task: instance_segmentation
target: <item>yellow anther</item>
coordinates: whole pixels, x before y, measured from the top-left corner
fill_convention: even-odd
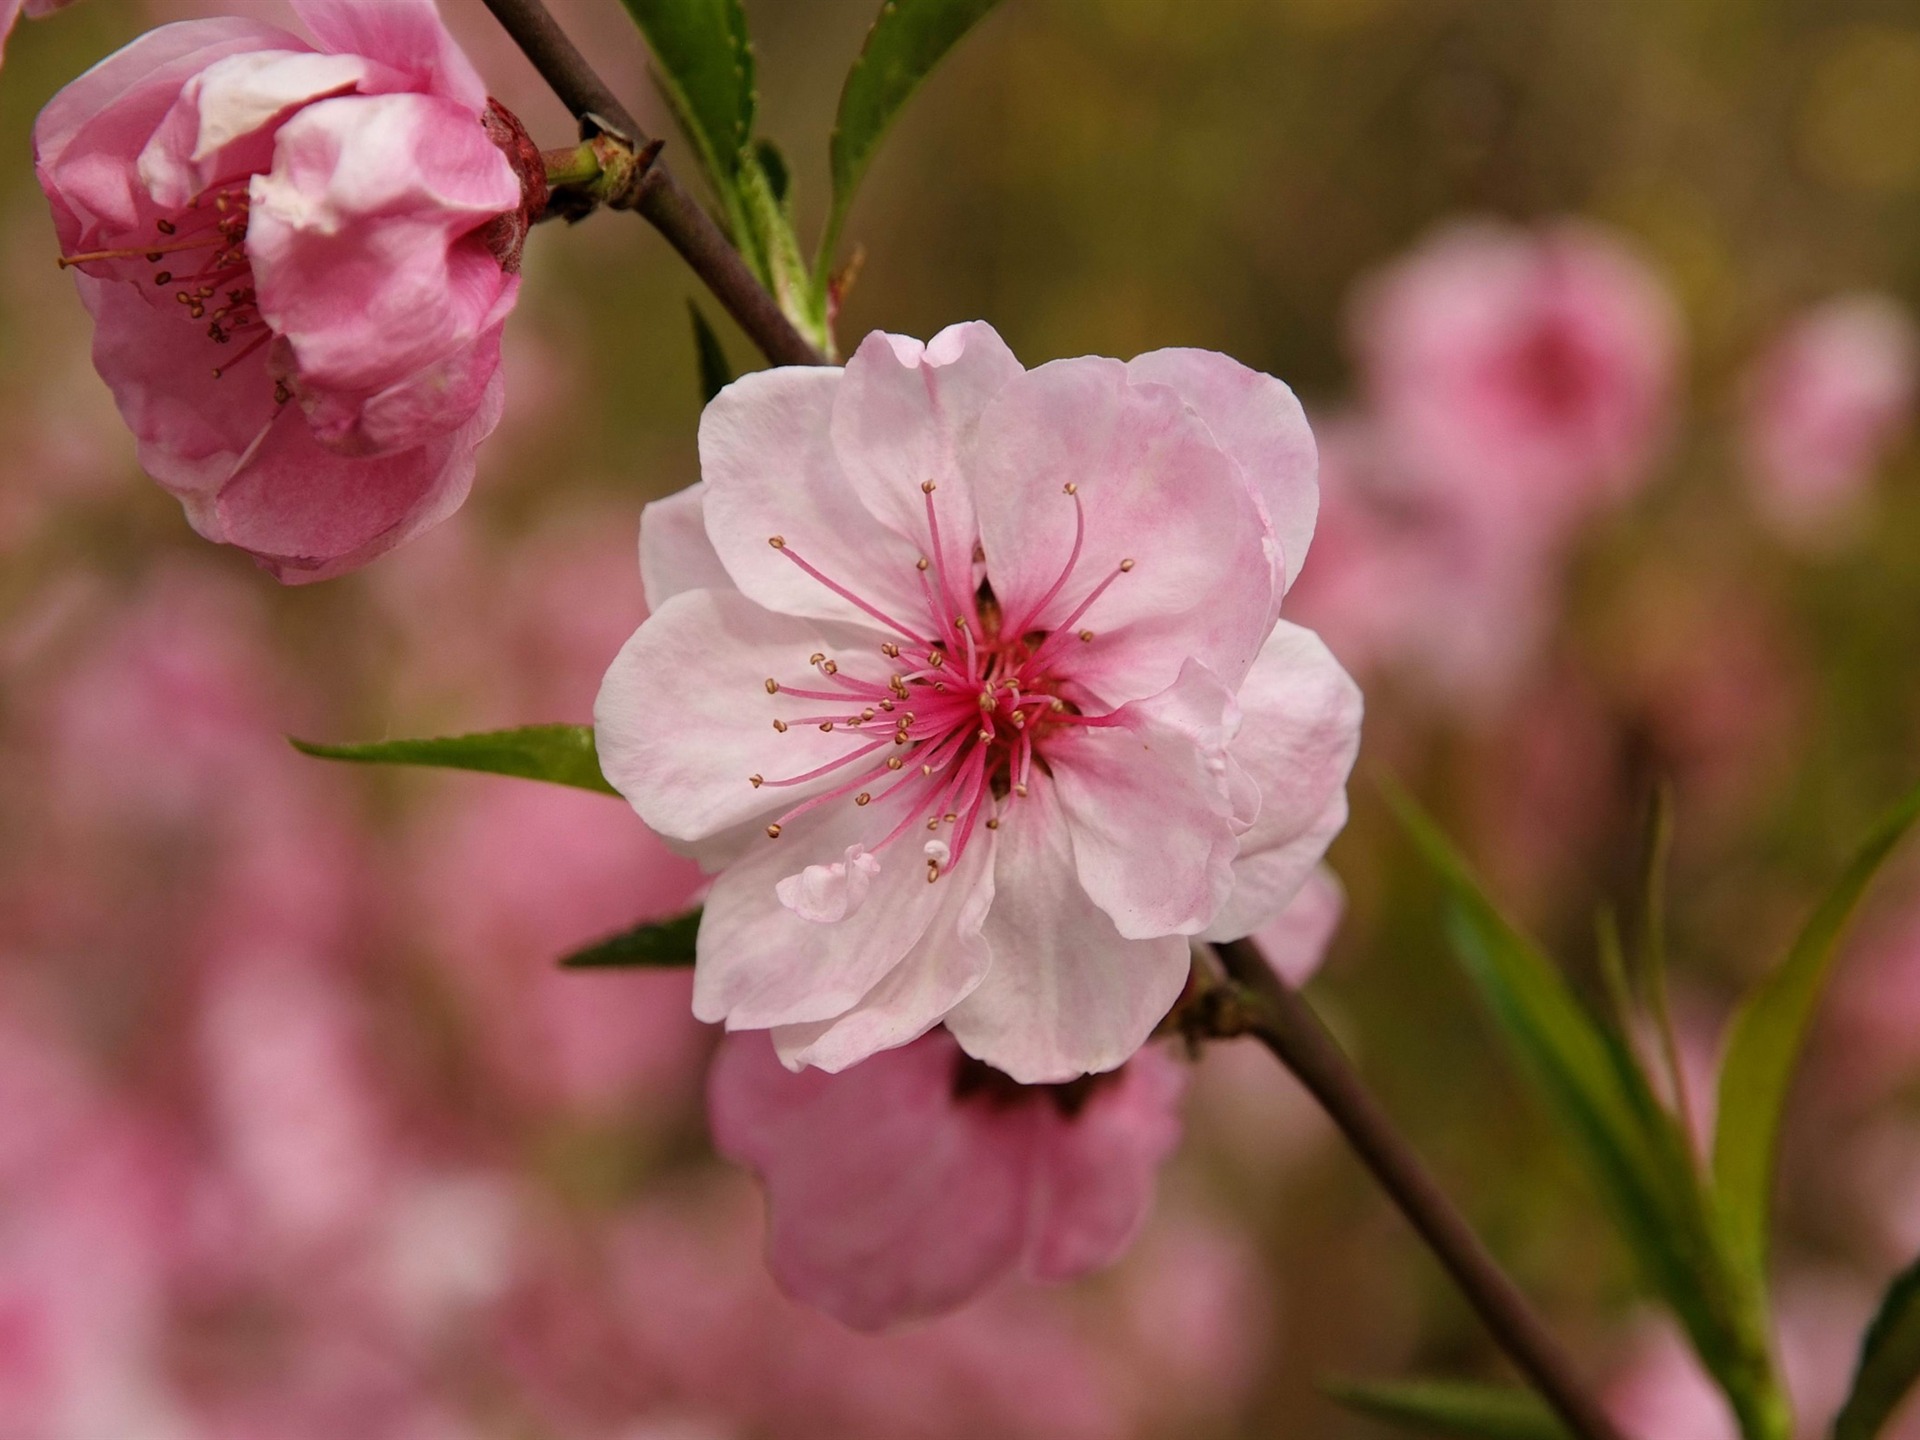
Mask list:
[[[897,771],[902,768],[903,762],[899,757],[890,757],[886,763],[888,769]]]
[[[949,812],[942,817],[945,823],[951,824],[956,822],[958,817],[955,813]]]
[[[934,492],[937,487],[933,480],[922,481],[921,488],[923,493],[930,494]]]
[[[888,658],[898,658],[900,652],[900,648],[897,644],[890,642],[884,642],[881,647],[882,653]]]
[[[1063,492],[1069,496],[1077,494],[1077,484],[1073,482],[1067,482],[1063,487]]]
[[[874,719],[876,711],[871,707],[866,707],[861,713],[860,718],[862,721]]]
[[[769,545],[777,550],[784,548],[785,544],[784,538],[779,535],[769,537]]]
[[[770,695],[778,694],[779,689],[779,685],[776,679],[772,678],[767,678],[764,683],[766,692]]]
[[[864,806],[870,803],[872,796],[870,792],[862,792],[855,796],[855,803],[859,806]]]
[[[930,884],[936,882],[940,876],[940,868],[938,862],[929,859],[927,863],[928,867],[927,879]]]
[[[811,666],[818,666],[827,658],[824,652],[813,652],[809,657],[808,664]]]
[[[1094,633],[1089,629],[1084,629],[1078,632],[1078,638],[1083,642],[1091,642],[1094,638]]]
[[[983,743],[989,743],[993,738],[993,732],[988,729],[981,729],[977,734],[977,738]]]
[[[775,718],[772,723],[775,730],[780,733],[785,733],[788,729],[787,723],[782,720]]]
[[[1028,786],[1024,783],[1014,785],[1014,793],[1021,798],[1025,798],[1029,793]]]
[[[926,557],[920,557],[915,565],[917,569],[923,572],[929,570],[930,562]]]
[[[929,819],[926,823],[926,828],[931,831],[937,829],[940,823],[940,818],[936,816]]]
[[[781,833],[781,826],[776,823],[767,825],[766,830],[767,836],[772,839],[778,839]]]
[[[1120,561],[1119,570],[1123,573],[1130,572],[1135,566],[1135,561],[1129,557]]]
[[[890,712],[894,710],[895,706],[893,700],[881,700],[878,705],[881,710]]]
[[[756,789],[761,787],[764,783],[764,779],[762,775],[756,773],[749,777],[750,783]]]
[[[998,817],[990,818],[985,821],[985,828],[992,830],[998,830],[1000,823]]]
[[[818,728],[823,732],[831,732],[834,728],[834,722],[830,721],[826,721],[821,723]]]

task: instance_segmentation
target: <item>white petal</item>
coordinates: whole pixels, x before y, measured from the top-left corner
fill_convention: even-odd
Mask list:
[[[983,929],[993,964],[977,988],[946,1016],[946,1024],[967,1052],[1024,1083],[1052,1083],[1116,1067],[1137,1051],[1180,994],[1189,970],[1188,942],[1177,935],[1142,941],[1126,940],[1079,886],[1065,819],[1049,776],[1036,771],[1027,797],[1012,801],[1002,809],[995,869],[995,895]]]
[[[703,588],[728,589],[736,588],[712,545],[705,528],[704,506],[705,484],[700,482],[646,506],[642,513],[639,546],[642,583],[649,611],[658,610],[666,601],[682,591]]]

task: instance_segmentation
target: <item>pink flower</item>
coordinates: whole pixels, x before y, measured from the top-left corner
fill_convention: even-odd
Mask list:
[[[489,103],[479,78],[443,28],[430,0],[295,0],[318,45],[261,22],[234,18],[176,23],[148,33],[62,90],[35,126],[36,163],[66,258],[96,326],[94,357],[138,443],[142,466],[179,498],[202,535],[247,549],[283,581],[314,581],[353,568],[443,518],[460,504],[472,479],[475,449],[500,417],[499,333],[518,292],[518,251],[527,215],[544,201],[544,177],[527,173],[518,123]]]
[[[964,1054],[948,1034],[936,1032],[837,1075],[787,1072],[760,1035],[735,1035],[722,1044],[710,1079],[709,1112],[719,1150],[757,1172],[769,1191],[769,1265],[784,1290],[857,1328],[872,1329],[954,1308],[1015,1270],[1040,1281],[1070,1279],[1117,1259],[1146,1219],[1158,1166],[1179,1141],[1176,1101],[1185,1084],[1182,1070],[1159,1050],[1143,1050],[1123,1070],[1058,1086],[1022,1086]]]
[[[1887,452],[1902,438],[1910,421],[1920,377],[1920,338],[1906,309],[1885,294],[1855,294],[1831,300],[1802,314],[1768,347],[1748,381],[1745,396],[1745,446],[1762,513],[1789,536],[1815,536],[1848,518]]]
[[[1659,282],[1622,242],[1593,226],[1565,221],[1531,232],[1483,221],[1445,228],[1363,288],[1351,313],[1353,340],[1375,415],[1428,472],[1455,476],[1516,522],[1556,529],[1629,492],[1645,479],[1667,428],[1676,380],[1678,325],[1673,303]]]
[[[1344,783],[1358,745],[1359,693],[1313,634],[1276,619],[1280,597],[1303,559],[1315,508],[1313,440],[1287,387],[1214,353],[1164,350],[1127,363],[1090,356],[1024,371],[992,329],[976,321],[920,342],[874,333],[843,370],[787,368],[744,377],[708,406],[700,432],[704,483],[647,510],[641,565],[652,612],[610,668],[596,707],[604,769],[653,829],[719,869],[700,932],[694,1012],[735,1029],[769,1029],[785,1062],[836,1070],[946,1023],[967,1053],[1029,1084],[1114,1068],[1138,1048],[1186,982],[1189,938],[1255,932],[1284,909],[1346,817]]]

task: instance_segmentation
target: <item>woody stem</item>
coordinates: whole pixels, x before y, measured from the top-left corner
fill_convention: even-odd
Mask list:
[[[645,177],[632,207],[667,239],[754,343],[775,364],[820,365],[828,361],[788,321],[773,296],[760,284],[717,224],[679,182],[665,163],[655,160]],[[640,126],[583,57],[540,0],[484,0],[489,9],[575,118],[613,128],[637,151],[650,143]]]
[[[1281,981],[1257,946],[1244,938],[1214,947],[1230,980],[1238,1027],[1257,1038],[1308,1090],[1339,1129],[1357,1155],[1443,1265],[1502,1348],[1579,1440],[1622,1440],[1617,1428],[1585,1388],[1574,1364],[1525,1297],[1462,1216],[1372,1095],[1340,1046],[1302,997]]]

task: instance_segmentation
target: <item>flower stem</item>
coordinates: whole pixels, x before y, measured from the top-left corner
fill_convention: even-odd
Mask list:
[[[665,164],[655,162],[648,171],[633,208],[666,238],[769,360],[777,364],[825,364],[827,359],[792,326],[775,300],[757,280],[716,223],[678,181]],[[614,128],[637,151],[650,143],[635,120],[590,66],[540,0],[484,0],[491,12],[575,117],[601,128]]]
[[[1526,1299],[1464,1219],[1370,1092],[1344,1052],[1304,1000],[1279,979],[1255,943],[1242,939],[1214,947],[1233,985],[1232,1024],[1259,1039],[1315,1098],[1389,1196],[1442,1263],[1499,1344],[1579,1440],[1621,1440],[1620,1433],[1586,1389],[1570,1359]]]

